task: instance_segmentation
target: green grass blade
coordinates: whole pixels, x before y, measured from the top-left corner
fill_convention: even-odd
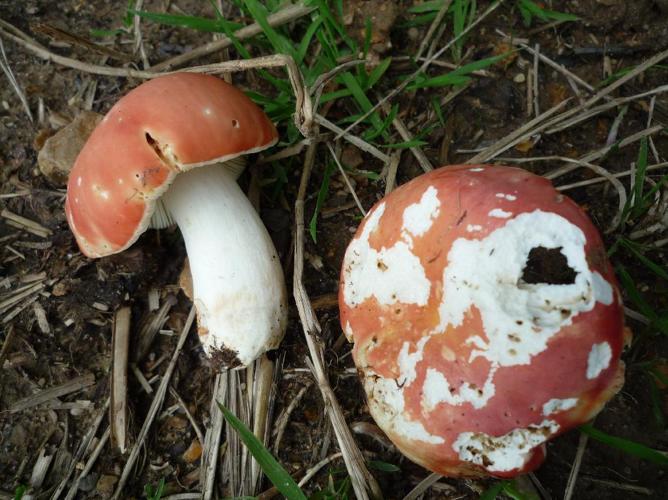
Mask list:
[[[244,0],[244,3],[249,13],[258,24],[276,52],[291,56],[293,59],[297,60],[298,56],[297,52],[291,42],[275,30],[269,23],[267,18],[268,13],[265,7],[258,0]]]
[[[395,149],[406,149],[414,147],[418,147],[423,146],[429,144],[425,141],[417,139],[412,139],[414,140],[385,145],[385,147]]]
[[[351,92],[353,97],[365,114],[373,108],[373,105],[356,79],[350,72],[345,72],[340,75],[340,77],[344,84]],[[383,124],[376,111],[369,116],[370,121],[377,130],[381,128]]]
[[[618,264],[617,269],[617,275],[621,283],[629,298],[643,315],[652,321],[653,321],[658,317],[652,308],[644,299],[639,291],[630,275],[624,266]]]
[[[228,423],[232,426],[260,466],[265,474],[280,493],[290,500],[306,500],[307,498],[294,480],[288,473],[245,425],[220,402],[218,405]]]
[[[637,257],[638,260],[659,277],[664,280],[668,280],[668,272],[661,266],[657,264],[643,254],[639,251],[636,244],[624,238],[620,240],[620,244],[625,248],[626,248]]]
[[[318,16],[310,25],[301,41],[297,50],[297,58],[296,60],[297,64],[302,64],[304,58],[312,41],[315,34],[320,28],[323,22],[322,17]]]
[[[452,85],[462,85],[468,83],[470,79],[469,75],[476,71],[484,69],[504,59],[508,56],[509,52],[471,62],[443,75],[430,78],[418,79],[407,87],[412,90],[421,88],[436,87],[440,87]]]
[[[441,9],[443,5],[445,0],[430,0],[409,8],[407,11],[414,14],[420,14],[432,12],[437,12]]]
[[[668,466],[668,453],[659,451],[629,440],[610,435],[593,427],[591,424],[586,424],[578,428],[584,433],[590,437],[607,445],[625,452],[631,455],[644,459],[661,466]]]
[[[504,481],[500,481],[493,484],[480,495],[480,500],[495,500],[501,492],[504,486]]]
[[[142,11],[128,11],[131,13],[153,22],[160,24],[178,27],[182,27],[205,32],[214,32],[218,33],[224,31],[223,25],[226,24],[232,26],[232,29],[238,29],[241,25],[223,20],[219,19],[210,19],[192,16],[180,15]]]
[[[392,58],[386,58],[377,65],[369,74],[366,84],[365,89],[369,89],[373,87],[380,79],[385,73],[389,67],[392,61]]]

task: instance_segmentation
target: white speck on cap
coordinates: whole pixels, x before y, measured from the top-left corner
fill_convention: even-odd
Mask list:
[[[420,236],[427,232],[430,228],[440,212],[440,202],[437,190],[431,185],[423,194],[419,202],[410,205],[404,210],[403,217],[403,224],[402,229],[414,236]]]
[[[505,211],[499,208],[495,208],[488,213],[488,216],[492,217],[501,218],[508,218],[514,215],[510,212]]]
[[[612,355],[611,347],[608,342],[601,342],[603,343],[594,344],[592,347],[588,357],[586,377],[591,380],[599,376],[602,371],[609,367]]]
[[[568,410],[576,406],[578,399],[576,398],[558,399],[554,398],[556,399],[551,399],[542,406],[542,412],[544,416],[548,416],[555,413]]]

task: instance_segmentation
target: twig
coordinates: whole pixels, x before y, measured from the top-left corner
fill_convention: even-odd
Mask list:
[[[24,217],[18,215],[4,208],[0,214],[0,216],[12,222],[19,227],[28,231],[38,236],[45,238],[51,235],[52,231],[38,223]]]
[[[227,385],[226,381],[227,373],[218,373],[215,378],[212,398],[210,408],[210,426],[206,433],[203,444],[204,451],[202,459],[200,482],[202,489],[201,499],[205,500],[209,500],[213,497],[214,491],[213,486],[217,469],[221,435],[224,419],[222,412],[218,406],[218,401],[224,401],[227,390]]]
[[[187,405],[176,390],[171,384],[169,388],[170,393],[181,407],[184,411],[194,430],[201,445],[204,446],[204,435],[201,430],[197,422],[194,418]]]
[[[486,162],[517,144],[530,137],[535,133],[534,127],[560,110],[571,100],[567,99],[559,103],[528,122],[503,138],[497,141],[470,159],[465,163],[473,164]]]
[[[13,342],[15,334],[15,330],[13,325],[9,325],[6,334],[2,347],[0,350],[0,370],[2,370],[5,359]]]
[[[415,56],[415,59],[418,60],[422,55],[429,44],[433,36],[437,29],[440,25],[448,10],[453,0],[445,0],[443,3],[436,16],[433,20],[424,38],[423,39]]]
[[[269,424],[268,419],[271,414],[270,407],[272,396],[272,386],[274,371],[274,363],[265,354],[255,361],[255,374],[252,391],[247,386],[248,396],[252,399],[253,421],[253,432],[256,438],[266,446],[267,442]],[[261,469],[254,457],[251,461],[251,472],[249,476],[249,492],[254,493],[257,487],[260,483]]]
[[[112,499],[119,499],[132,471],[140,450],[149,431],[154,419],[162,405],[170,380],[181,350],[184,344],[195,317],[195,308],[192,307],[180,336],[175,350],[154,397],[145,420],[124,467]]]
[[[538,62],[539,62],[540,46],[539,44],[536,44],[534,50],[533,70],[532,71],[533,80],[534,96],[533,103],[535,117],[540,115],[539,96],[540,96]]]
[[[662,130],[664,126],[660,125],[655,126],[638,132],[629,136],[615,144],[601,148],[585,155],[579,159],[582,162],[590,162],[595,161],[603,157],[614,147],[620,148],[625,147],[645,137],[649,136]],[[577,165],[567,164],[544,175],[547,179],[552,179],[565,174],[577,168]]]
[[[414,500],[416,499],[430,488],[434,484],[440,480],[443,476],[436,473],[432,473],[415,486],[402,500]]]
[[[367,152],[380,160],[384,163],[389,163],[390,157],[379,150],[375,147],[356,136],[346,133],[339,127],[320,114],[315,114],[315,122],[339,135],[336,137],[341,137],[357,147],[361,150]]]
[[[17,401],[8,408],[9,413],[13,413],[25,410],[44,403],[52,399],[58,398],[78,391],[95,384],[95,376],[91,373],[73,379],[57,386],[42,390],[37,393]]]
[[[313,383],[310,379],[298,392],[279,416],[276,420],[274,433],[276,437],[274,442],[273,449],[274,454],[278,454],[283,435],[289,421],[290,416]]]
[[[397,150],[394,154],[391,155],[389,164],[386,172],[385,181],[385,191],[384,193],[386,197],[395,187],[398,168],[401,158],[401,150]]]
[[[357,206],[363,216],[366,216],[366,211],[363,207],[356,193],[354,188],[340,162],[339,159],[330,143],[327,141],[327,146],[330,152],[336,163],[339,170],[342,175],[345,182],[354,199]]]
[[[112,336],[112,347],[113,351],[112,358],[111,391],[110,418],[112,448],[117,447],[121,454],[125,453],[127,438],[127,376],[131,307],[122,307],[116,313],[114,317]]]
[[[420,165],[424,172],[429,172],[433,170],[433,166],[424,153],[421,148],[417,146],[414,146],[409,148],[412,153]],[[404,142],[409,142],[413,140],[413,136],[398,115],[392,120],[392,123]],[[391,110],[388,104],[384,104],[382,108],[385,113],[389,114]]]
[[[107,413],[110,402],[109,397],[107,399],[93,422],[92,426],[88,429],[74,455],[73,455],[67,470],[51,497],[52,500],[57,500],[60,496],[66,487],[70,477],[77,465],[88,450],[97,431],[104,417]]]
[[[187,62],[221,50],[225,48],[229,47],[233,44],[230,38],[224,36],[219,39],[162,62],[153,66],[153,71],[161,71],[181,65]],[[306,6],[301,3],[297,4],[291,5],[267,17],[267,22],[270,26],[275,27],[288,23],[306,15],[314,11],[318,7],[312,6]],[[262,33],[263,29],[257,22],[234,31],[234,37],[238,40],[242,40],[247,39]]]
[[[325,368],[322,346],[316,342],[315,338],[320,334],[321,329],[302,281],[304,261],[304,201],[312,167],[314,163],[317,145],[312,143],[307,150],[297,198],[295,204],[295,245],[293,283],[293,291],[299,315],[313,365],[313,372],[323,397],[326,410],[331,421],[356,495],[359,500],[369,500],[369,492],[374,497],[382,496],[376,480],[367,470],[364,459],[351,434],[339,405],[329,383]]]
[[[572,497],[582,461],[582,459],[588,440],[588,435],[581,432],[579,439],[578,446],[576,454],[567,483],[566,489],[564,495],[564,500],[570,500]]]
[[[325,466],[335,460],[342,457],[342,453],[340,452],[333,454],[326,458],[322,460],[310,468],[298,483],[299,488],[303,486],[313,477]]]
[[[110,437],[110,427],[107,428],[98,442],[95,448],[89,457],[84,467],[81,472],[72,483],[72,484],[64,500],[72,500],[78,492],[80,481],[89,474],[96,461]]]
[[[25,94],[19,85],[9,65],[4,48],[4,44],[0,38],[0,69],[2,69],[19,99],[31,123],[33,123],[33,117]]]

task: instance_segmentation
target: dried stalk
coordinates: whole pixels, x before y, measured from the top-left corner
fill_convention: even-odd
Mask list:
[[[131,307],[122,307],[115,313],[112,336],[112,351],[111,399],[110,410],[111,440],[112,448],[117,447],[121,454],[125,453],[127,441],[127,376]]]
[[[304,260],[304,201],[312,167],[314,163],[317,145],[312,143],[307,151],[297,199],[295,203],[295,247],[293,281],[293,293],[304,332],[313,366],[313,374],[320,389],[324,400],[326,410],[331,421],[356,495],[359,500],[368,500],[370,496],[380,498],[382,494],[375,479],[368,471],[364,459],[351,434],[335,395],[329,384],[326,372],[322,347],[316,340],[321,333],[321,329],[302,281]]]

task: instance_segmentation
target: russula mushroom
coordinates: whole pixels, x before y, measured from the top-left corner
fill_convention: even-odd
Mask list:
[[[363,221],[346,252],[343,263],[339,299],[342,327],[349,340],[354,342],[353,355],[366,392],[371,415],[404,454],[427,469],[446,475],[511,477],[534,469],[545,459],[545,441],[593,417],[623,384],[623,363],[619,360],[624,340],[622,306],[615,279],[598,232],[583,211],[573,201],[558,193],[547,180],[517,168],[467,165],[441,168],[410,181],[376,204]]]
[[[192,274],[199,335],[205,350],[218,364],[228,367],[248,364],[264,352],[277,346],[284,333],[287,313],[285,283],[277,253],[264,225],[235,180],[245,166],[240,156],[268,148],[277,142],[277,131],[263,111],[238,89],[213,76],[190,73],[178,73],[152,79],[137,87],[118,101],[95,129],[78,156],[69,177],[65,209],[68,222],[82,252],[89,257],[100,257],[124,251],[149,227],[164,227],[177,223],[184,237]]]

